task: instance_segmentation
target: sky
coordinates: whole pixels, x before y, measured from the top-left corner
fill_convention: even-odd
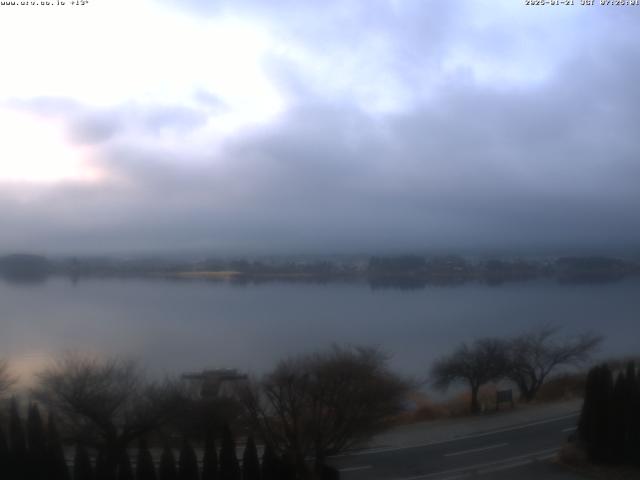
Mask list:
[[[0,253],[30,251],[47,254],[185,252],[238,253],[339,253],[446,250],[637,249],[640,239],[640,135],[640,42],[640,6],[541,6],[531,7],[518,0],[437,1],[421,0],[270,0],[90,0],[84,5],[0,5]]]

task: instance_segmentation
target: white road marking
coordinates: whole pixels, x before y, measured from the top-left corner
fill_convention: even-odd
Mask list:
[[[520,460],[506,464],[493,467],[486,468],[478,470],[477,473],[480,475],[484,475],[489,473],[493,473],[531,464],[534,461],[531,459],[527,459],[523,460]]]
[[[500,429],[476,434],[467,435],[449,439],[405,446],[384,448],[375,448],[337,455],[331,458],[351,457],[399,451],[420,448],[470,439],[483,437],[506,432],[529,428],[534,426],[547,424],[579,416],[579,411],[575,413],[540,421]]]
[[[464,478],[468,478],[470,474],[466,473],[462,474],[453,476],[440,479],[438,480],[458,480]]]
[[[424,480],[450,474],[452,475],[465,473],[469,474],[478,472],[482,469],[496,468],[502,466],[506,468],[511,464],[514,468],[518,466],[526,464],[524,461],[528,462],[536,458],[545,458],[545,456],[552,455],[558,451],[558,448],[554,448],[507,458],[502,460],[484,463],[426,474],[415,476],[398,478],[394,480]]]
[[[370,465],[366,465],[364,466],[360,466],[350,467],[339,469],[340,472],[350,472],[364,470],[370,469],[373,467]]]
[[[462,455],[472,453],[479,452],[492,449],[503,447],[508,445],[508,443],[503,443],[499,444],[493,445],[482,447],[455,452],[454,453],[444,454],[445,457],[450,457]]]
[[[567,428],[566,428],[562,430],[563,433],[568,432],[574,431],[577,430],[577,427],[575,426]]]

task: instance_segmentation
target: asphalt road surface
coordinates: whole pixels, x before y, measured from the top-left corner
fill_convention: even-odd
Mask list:
[[[564,471],[549,461],[575,429],[578,416],[576,414],[531,423],[451,440],[407,447],[385,448],[358,452],[332,458],[331,463],[341,470],[341,478],[347,480],[451,480],[460,478],[513,479],[566,480],[582,478]]]

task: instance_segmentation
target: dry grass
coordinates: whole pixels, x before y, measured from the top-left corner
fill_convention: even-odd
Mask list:
[[[445,406],[435,402],[427,395],[421,392],[414,392],[410,394],[410,399],[416,406],[415,410],[403,414],[401,418],[399,418],[400,423],[409,423],[434,420],[448,417],[448,412]]]
[[[586,377],[586,373],[574,373],[570,374],[564,374],[553,378],[549,380],[543,385],[538,393],[536,400],[537,403],[545,403],[569,400],[582,397],[584,392]]]
[[[470,392],[465,390],[441,401],[436,401],[424,392],[413,392],[408,399],[415,405],[414,409],[399,416],[393,420],[392,424],[405,424],[450,418],[458,418],[471,415],[470,408]],[[562,374],[547,381],[540,390],[536,399],[532,404],[540,404],[558,402],[581,398],[583,395],[586,376],[584,372]],[[496,385],[489,384],[482,387],[479,393],[479,401],[483,412],[496,412]],[[516,409],[518,407],[518,392],[515,388],[513,392]],[[500,410],[508,410],[512,407],[507,404],[500,404]]]
[[[422,392],[412,392],[408,399],[416,406],[413,410],[403,414],[394,419],[393,424],[405,424],[451,418],[465,417],[470,415],[470,393],[465,391],[443,401],[436,402],[426,394]],[[481,388],[479,395],[479,400],[483,411],[493,412],[495,409],[496,387],[492,385]],[[501,405],[501,409],[506,409],[511,408],[507,405]]]
[[[392,424],[405,424],[450,418],[470,416],[470,393],[466,390],[442,401],[435,401],[426,394],[421,392],[413,392],[410,397],[415,406],[413,410],[405,413],[392,420]],[[549,379],[541,388],[532,404],[539,404],[559,402],[583,398],[587,371],[578,371],[571,373],[564,373]],[[483,412],[495,412],[496,385],[486,385],[480,389],[479,399]],[[630,357],[626,358],[612,359],[607,362],[614,368],[623,369],[630,360],[636,360],[636,364],[640,364],[640,357]],[[514,387],[513,391],[516,409],[518,406],[518,391]],[[500,404],[500,410],[506,410],[511,407],[507,404]],[[636,470],[637,477],[631,477],[640,480],[640,476]]]

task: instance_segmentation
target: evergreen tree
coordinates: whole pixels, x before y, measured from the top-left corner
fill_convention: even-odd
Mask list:
[[[285,452],[278,460],[278,480],[295,480],[297,477],[296,473],[297,469],[295,455],[289,452]]]
[[[593,458],[595,452],[596,424],[597,411],[596,410],[601,367],[597,366],[591,369],[588,373],[585,386],[585,391],[583,405],[579,421],[578,430],[579,437],[587,452],[589,458]]]
[[[578,436],[582,444],[587,448],[593,441],[595,433],[594,425],[595,411],[595,400],[599,371],[599,367],[593,367],[588,372],[585,384],[584,398],[578,425]]]
[[[53,414],[50,411],[48,418],[46,442],[47,458],[47,462],[49,470],[49,477],[53,480],[70,480],[70,476],[64,453],[63,447],[57,428]]]
[[[101,448],[98,452],[96,460],[95,471],[95,476],[96,480],[115,480],[114,478],[113,471],[109,467],[107,459],[107,454],[104,448]]]
[[[603,365],[592,368],[588,375],[585,390],[585,397],[579,425],[579,436],[586,449],[589,459],[594,462],[607,462],[611,457],[611,450],[610,446],[611,432],[610,424],[613,387],[613,379],[611,371],[607,365]]]
[[[10,473],[13,477],[18,478],[24,477],[26,473],[25,469],[27,466],[27,454],[26,441],[21,418],[20,418],[17,400],[12,398],[10,407],[9,430],[10,462]]]
[[[13,458],[23,463],[27,454],[26,440],[21,419],[19,413],[18,405],[16,399],[12,397],[10,408],[9,435],[11,451]]]
[[[630,464],[634,458],[633,446],[634,440],[634,418],[635,414],[634,409],[634,403],[636,395],[636,377],[635,366],[633,362],[629,362],[626,368],[624,376],[625,380],[624,391],[624,400],[622,408],[623,410],[622,415],[624,419],[622,429],[623,444],[622,451],[622,460]]]
[[[0,471],[7,475],[8,478],[11,474],[10,469],[11,467],[10,462],[10,457],[9,448],[3,431],[0,425]]]
[[[261,470],[262,476],[262,480],[279,480],[279,463],[274,451],[270,444],[266,444],[264,450],[262,458]]]
[[[179,457],[179,480],[198,480],[198,463],[195,451],[189,442],[184,438]]]
[[[93,469],[89,455],[86,449],[81,445],[77,444],[75,450],[73,472],[73,480],[93,480]]]
[[[613,388],[610,405],[609,434],[608,448],[609,452],[607,460],[616,463],[621,463],[624,459],[625,449],[626,443],[625,439],[627,419],[626,417],[627,389],[626,377],[623,373],[619,373]]]
[[[205,448],[203,460],[202,480],[219,480],[218,463],[218,458],[215,441],[213,434],[209,432],[206,436],[205,443]]]
[[[45,432],[41,416],[37,405],[31,404],[28,410],[27,422],[28,456],[28,471],[31,479],[38,480],[45,478],[47,474],[47,458],[46,439]]]
[[[600,369],[596,400],[595,432],[594,445],[591,457],[595,462],[609,462],[612,456],[611,452],[610,435],[611,407],[613,388],[613,376],[609,367],[605,364]]]
[[[166,444],[161,455],[160,464],[159,476],[159,480],[178,480],[178,473],[176,468],[175,459],[171,448]]]
[[[632,463],[640,466],[640,369],[635,368],[634,364],[634,372],[633,378],[630,382],[631,398],[631,411],[629,425],[630,436],[627,457],[631,459]]]
[[[37,404],[31,404],[28,409],[27,426],[27,433],[29,452],[31,455],[35,455],[39,458],[45,457],[46,449],[46,438],[45,431],[40,413]]]
[[[260,480],[260,465],[256,446],[252,436],[249,436],[246,443],[243,455],[242,470],[242,480]]]
[[[128,453],[127,454],[126,449],[122,454],[118,463],[118,469],[117,480],[134,480],[133,470],[131,464]]]
[[[137,465],[136,474],[136,480],[156,480],[156,475],[155,468],[151,454],[144,439],[140,439],[138,447]]]
[[[240,480],[241,475],[236,453],[235,443],[230,429],[228,425],[225,425],[223,429],[221,450],[220,451],[220,476],[221,480]]]

